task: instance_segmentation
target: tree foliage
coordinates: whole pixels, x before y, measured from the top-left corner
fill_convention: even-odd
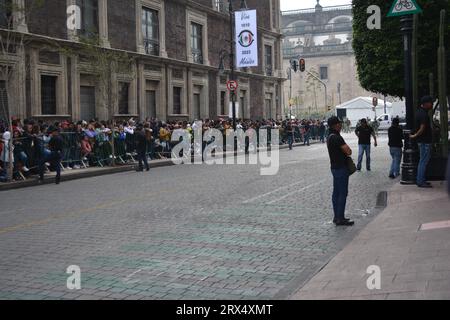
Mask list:
[[[362,87],[367,90],[385,95],[404,97],[404,71],[403,40],[401,30],[400,17],[387,17],[393,1],[379,0],[353,0],[353,13],[354,19],[353,28],[354,32],[353,47],[355,52],[358,69],[358,74]],[[447,9],[447,23],[449,27],[446,36],[446,47],[449,48],[450,42],[450,0],[416,0],[423,10],[419,17],[418,46],[418,59],[419,95],[429,94],[429,74],[433,72],[435,80],[435,88],[437,88],[437,51],[439,44],[439,14],[442,9]],[[371,5],[378,5],[381,9],[382,18],[381,25],[381,30],[368,30],[367,25],[368,14],[366,9]],[[447,48],[447,58],[449,52]]]

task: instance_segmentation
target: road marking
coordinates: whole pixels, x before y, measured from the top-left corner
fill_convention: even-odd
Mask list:
[[[326,181],[325,178],[324,180],[320,180],[319,182],[309,185],[301,189],[296,190],[292,192],[288,193],[281,197],[277,199],[271,201],[266,204],[272,204],[279,201],[284,199],[288,197],[293,194],[303,191],[304,191],[312,187],[320,184]]]
[[[269,195],[273,193],[275,193],[281,190],[290,188],[290,187],[298,185],[304,183],[304,181],[299,181],[301,182],[297,182],[290,185],[281,187],[273,190],[269,192],[255,197],[247,200],[242,203],[245,204],[246,204],[254,201]]]
[[[147,199],[152,196],[162,194],[166,192],[171,192],[174,190],[161,190],[161,191],[143,195],[138,197],[132,197],[125,199],[117,201],[107,203],[73,212],[60,215],[61,214],[54,214],[50,216],[43,219],[31,221],[31,222],[24,223],[14,226],[3,228],[0,229],[0,235],[22,229],[39,225],[44,225],[60,219],[68,218],[76,216],[80,214],[87,213],[91,213],[96,211],[100,209],[111,207],[128,202],[138,200],[142,200]]]

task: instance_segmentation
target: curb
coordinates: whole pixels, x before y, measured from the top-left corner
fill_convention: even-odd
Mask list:
[[[73,174],[65,175],[62,172],[61,178],[61,182],[69,181],[87,178],[107,175],[125,172],[129,172],[135,170],[136,164],[131,165],[126,165],[115,167],[102,169],[94,171],[81,171]],[[54,176],[48,176],[44,177],[44,181],[40,182],[36,179],[31,179],[22,181],[0,184],[0,192],[10,190],[20,189],[25,188],[49,184],[53,184],[55,180]],[[167,160],[155,160],[149,162],[150,168],[166,167],[175,165],[170,158]],[[225,156],[232,154],[235,156],[240,155],[244,155],[244,152],[229,152],[227,153],[221,154]],[[288,145],[279,146],[279,150],[290,148]],[[293,147],[301,147],[304,145],[302,143],[298,143],[293,145]],[[312,142],[310,145],[320,143],[318,142]]]

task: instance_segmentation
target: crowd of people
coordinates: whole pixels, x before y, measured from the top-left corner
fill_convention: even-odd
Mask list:
[[[146,160],[170,158],[174,143],[171,138],[173,130],[182,129],[192,133],[198,122],[176,121],[165,122],[155,119],[147,119],[143,121],[130,120],[116,123],[96,120],[86,121],[63,121],[50,123],[41,120],[37,121],[30,119],[23,120],[12,118],[12,129],[5,121],[0,121],[0,181],[7,181],[8,168],[12,165],[14,179],[25,179],[33,175],[42,175],[42,171],[50,171],[70,170],[98,166],[102,167],[114,164],[140,163],[139,169],[143,169],[143,165],[148,168]],[[257,133],[261,129],[280,129],[280,144],[288,144],[292,147],[293,142],[309,145],[311,140],[318,140],[325,142],[327,128],[322,120],[303,120],[280,121],[270,120],[237,120],[237,129],[255,129]],[[228,119],[211,120],[207,119],[202,121],[203,133],[212,128],[220,130],[225,136],[233,127],[232,121]],[[51,150],[52,147],[59,150]]]

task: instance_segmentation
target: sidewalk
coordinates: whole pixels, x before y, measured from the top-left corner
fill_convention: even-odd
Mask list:
[[[435,189],[420,189],[415,186],[404,186],[397,184],[388,192],[388,206],[342,251],[334,258],[301,289],[290,298],[295,300],[352,299],[450,299],[450,201],[445,188],[445,182],[433,183]],[[366,283],[371,274],[365,273],[370,265],[378,265],[381,270],[381,290],[369,290]]]
[[[61,182],[86,178],[131,171],[135,170],[137,164],[132,164],[130,165],[121,165],[114,167],[91,167],[86,169],[70,170],[62,171],[61,176]],[[5,183],[0,183],[0,192],[2,191],[30,187],[40,185],[37,178],[32,178],[22,181],[17,181]],[[162,167],[174,165],[171,159],[166,159],[162,160],[155,160],[149,161],[150,168]],[[54,183],[55,174],[54,172],[45,174],[45,181],[41,184],[47,184]],[[279,145],[280,150],[289,148],[289,145]],[[299,143],[292,145],[295,147],[303,146],[303,143]],[[226,152],[225,156],[235,154],[232,152]],[[311,145],[318,143],[317,141],[312,141]],[[236,154],[239,155],[243,155],[243,152]],[[222,155],[219,152],[217,156]]]

